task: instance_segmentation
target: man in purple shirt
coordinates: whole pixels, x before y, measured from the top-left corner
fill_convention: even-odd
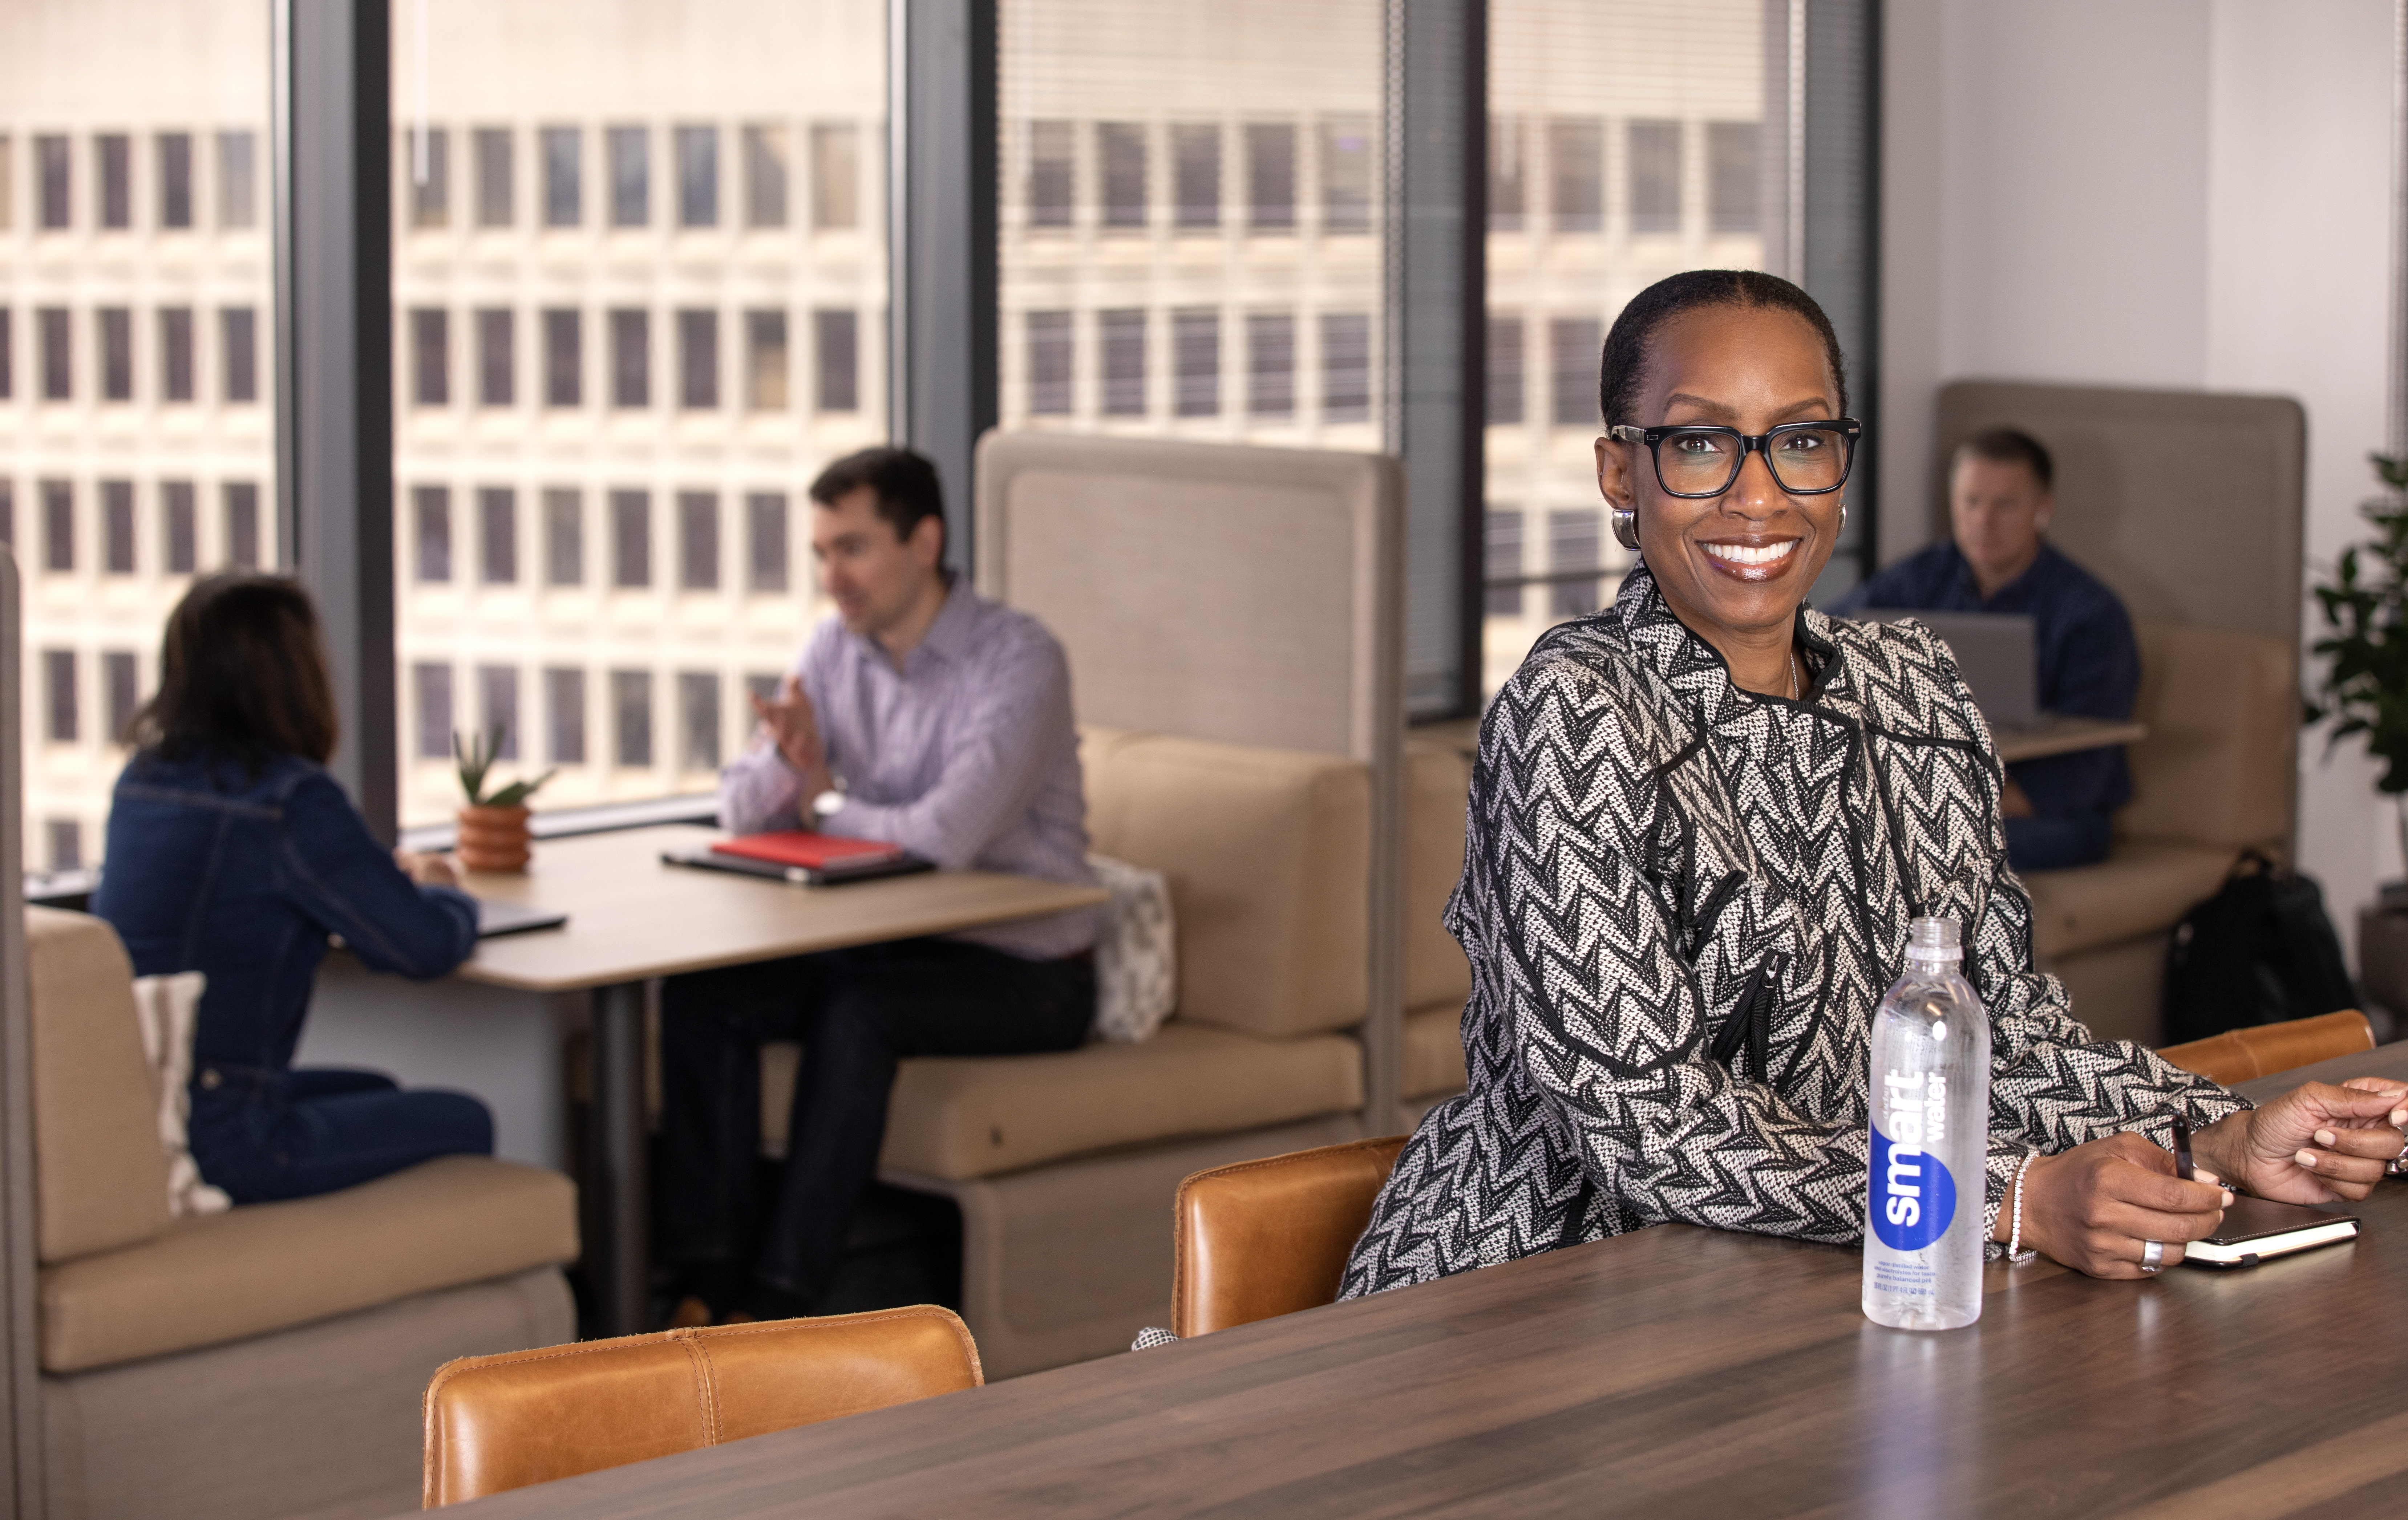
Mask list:
[[[851,1216],[877,1164],[897,1060],[911,1054],[996,1054],[1071,1049],[1084,1040],[1095,1010],[1094,913],[1082,911],[996,927],[673,977],[664,985],[662,1163],[657,1215],[661,1255],[686,1277],[674,1323],[779,1318],[812,1312],[838,1263]],[[1068,666],[1061,647],[1034,618],[982,599],[943,568],[942,494],[933,464],[909,450],[877,447],[835,462],[811,484],[813,552],[835,613],[820,623],[775,697],[753,699],[760,724],[753,745],[721,775],[721,825],[738,833],[799,828],[896,843],[944,867],[1001,870],[1078,883],[1092,882]],[[787,1164],[765,1220],[756,1198],[762,1043],[799,1040],[805,1054],[793,1100]]]

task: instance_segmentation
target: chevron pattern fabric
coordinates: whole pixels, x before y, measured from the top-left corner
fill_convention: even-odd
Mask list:
[[[1993,1021],[1988,1221],[2021,1158],[2133,1129],[2164,1141],[2174,1111],[2203,1126],[2244,1103],[2131,1042],[2100,1043],[2072,1017],[2060,983],[2032,969],[2030,898],[2005,864],[1999,760],[1947,650],[1919,624],[1856,624],[1800,609],[1798,634],[1813,681],[1799,703],[1740,692],[1716,651],[1677,621],[1642,566],[1608,609],[1552,630],[1493,702],[1484,722],[1471,794],[1465,872],[1446,913],[1474,971],[1462,1025],[1470,1084],[1428,1113],[1405,1149],[1351,1258],[1340,1295],[1349,1298],[1669,1220],[1846,1244],[1861,1237],[1867,1169],[1870,1017],[1900,968],[1911,916],[1951,916],[1966,926],[1967,971]]]

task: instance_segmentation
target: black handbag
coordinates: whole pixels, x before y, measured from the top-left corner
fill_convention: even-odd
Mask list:
[[[2183,1043],[2237,1028],[2309,1017],[2358,1006],[2358,997],[2315,880],[2284,868],[2255,849],[2242,852],[2217,893],[2190,908],[2172,932],[2163,985],[2163,1025],[2167,1043]]]

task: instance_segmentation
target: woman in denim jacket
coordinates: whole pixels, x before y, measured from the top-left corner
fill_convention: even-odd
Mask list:
[[[335,711],[315,612],[304,590],[288,579],[230,572],[197,582],[171,614],[164,641],[161,689],[131,724],[136,752],[117,782],[108,830],[105,877],[92,906],[123,939],[137,976],[200,970],[208,977],[195,1038],[189,1143],[205,1179],[244,1204],[339,1190],[441,1154],[492,1151],[492,1118],[478,1098],[446,1091],[402,1092],[391,1079],[366,1071],[292,1069],[317,968],[335,935],[369,968],[423,980],[448,973],[473,951],[478,913],[443,858],[386,852],[324,766],[337,738]]]

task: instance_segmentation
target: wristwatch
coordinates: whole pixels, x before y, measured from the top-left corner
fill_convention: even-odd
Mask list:
[[[841,808],[846,800],[845,794],[841,789],[832,787],[814,796],[810,802],[810,810],[815,819],[824,819],[830,816]]]

